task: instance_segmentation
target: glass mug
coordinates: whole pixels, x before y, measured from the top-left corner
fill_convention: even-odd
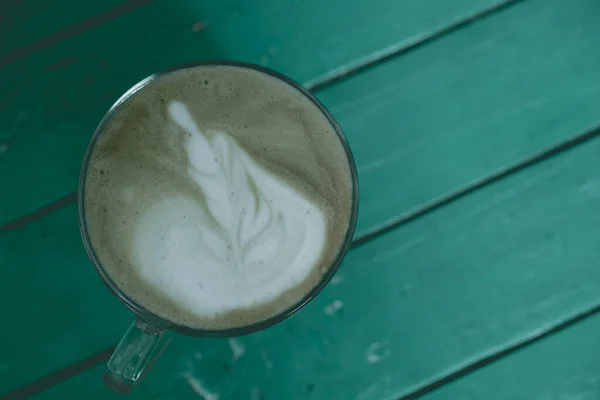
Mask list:
[[[159,345],[164,332],[168,330],[187,335],[201,337],[232,337],[252,333],[269,327],[284,320],[299,310],[317,295],[326,285],[337,270],[350,246],[357,219],[358,207],[358,182],[356,168],[350,148],[339,126],[327,110],[309,91],[293,80],[275,71],[253,64],[228,61],[205,61],[185,64],[150,76],[133,86],[113,104],[96,129],[89,144],[83,160],[78,189],[78,204],[79,226],[85,248],[89,257],[97,272],[111,292],[128,308],[135,314],[135,319],[119,343],[106,366],[104,381],[109,388],[120,393],[127,393],[139,384],[154,357],[159,353]],[[91,243],[86,225],[84,205],[84,191],[88,165],[92,151],[96,142],[117,110],[125,104],[131,96],[143,87],[150,84],[158,77],[178,70],[202,65],[221,66],[237,66],[255,70],[267,74],[292,86],[313,102],[328,120],[336,132],[346,152],[352,179],[352,207],[348,229],[343,244],[337,257],[318,283],[298,302],[284,311],[263,321],[246,326],[220,330],[212,330],[194,329],[176,324],[154,314],[137,303],[118,288],[105,271],[97,256]]]

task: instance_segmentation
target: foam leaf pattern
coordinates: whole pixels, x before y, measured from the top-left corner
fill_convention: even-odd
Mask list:
[[[256,190],[256,186],[243,163],[247,162],[229,135],[221,133],[216,134],[210,141],[201,133],[185,105],[179,102],[172,102],[169,108],[170,115],[177,124],[189,134],[188,143],[189,153],[196,154],[190,160],[190,166],[188,172],[199,185],[206,200],[208,209],[218,226],[221,240],[228,242],[224,247],[216,237],[217,232],[206,232],[205,238],[212,248],[220,247],[215,253],[223,254],[223,247],[228,249],[229,257],[235,264],[249,269],[276,259],[285,242],[286,236],[281,210],[275,210],[263,194]]]
[[[324,211],[289,184],[260,165],[226,132],[215,132],[207,135],[200,131],[188,109],[183,103],[175,101],[168,105],[169,116],[186,133],[185,146],[188,158],[188,174],[198,186],[205,200],[205,205],[183,195],[171,194],[147,209],[140,219],[136,241],[137,253],[146,279],[160,288],[175,301],[203,315],[212,315],[269,301],[306,279],[317,263],[326,244],[327,224]]]

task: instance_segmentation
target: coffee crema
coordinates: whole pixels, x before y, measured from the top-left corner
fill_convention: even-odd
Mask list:
[[[265,73],[238,66],[208,65],[179,70],[161,75],[141,88],[116,109],[91,149],[84,187],[85,222],[90,242],[103,269],[122,292],[151,312],[176,324],[196,329],[219,330],[246,326],[265,320],[290,308],[310,292],[334,263],[344,243],[353,212],[353,183],[348,156],[333,126],[317,106],[295,87]]]

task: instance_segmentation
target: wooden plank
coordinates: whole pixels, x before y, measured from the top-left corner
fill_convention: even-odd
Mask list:
[[[456,0],[440,2],[436,0],[380,0],[352,2],[352,7],[344,0],[334,0],[323,8],[319,0],[255,1],[241,4],[238,0],[193,2],[186,0],[165,0],[154,2],[87,32],[1,68],[2,75],[15,78],[0,81],[0,180],[4,189],[0,201],[0,225],[30,212],[75,190],[80,161],[91,134],[108,107],[129,87],[147,75],[185,61],[214,58],[229,58],[264,64],[279,70],[307,85],[366,61],[375,55],[381,55],[455,21],[497,4],[500,0]],[[364,15],[374,15],[366,21]]]
[[[63,32],[73,25],[88,18],[88,21],[99,14],[108,19],[120,11],[125,11],[143,2],[138,0],[106,0],[87,2],[72,0],[61,1],[60,6],[55,3],[42,0],[13,0],[0,3],[0,60],[8,54],[14,57],[23,56],[17,49],[21,47],[26,47],[37,41],[43,43],[45,38],[63,30]],[[86,29],[83,25],[80,29]]]
[[[339,69],[343,71],[366,58],[377,58],[457,22],[510,1],[504,0],[454,0],[442,3],[432,0],[419,1],[413,0],[375,0],[371,2],[353,2],[352,7],[340,0],[333,0],[326,9],[315,0],[286,0],[278,2],[255,0],[250,3],[242,3],[237,0],[224,0],[219,2],[178,0],[155,0],[150,4],[139,8],[118,19],[43,51],[38,52],[27,59],[6,66],[1,70],[32,73],[42,71],[65,58],[83,58],[79,61],[112,61],[140,69],[145,67],[139,63],[151,61],[155,65],[146,65],[146,74],[192,59],[217,57],[243,59],[265,64],[292,74],[302,81],[316,79],[329,72]],[[365,14],[375,17],[364,20]],[[14,81],[4,83],[10,88]],[[292,72],[300,69],[299,75]],[[136,46],[123,46],[132,43]]]
[[[353,79],[330,86],[317,94],[346,132],[359,167],[361,211],[357,227],[358,236],[364,235],[417,208],[518,162],[600,123],[596,105],[600,100],[600,56],[595,43],[600,27],[590,10],[597,8],[594,0],[577,0],[573,2],[531,0],[517,5],[389,62],[378,65]]]
[[[29,225],[25,230],[17,230],[0,234],[0,262],[2,273],[0,299],[6,305],[3,309],[4,321],[0,335],[0,397],[8,391],[94,353],[111,345],[126,326],[131,316],[108,290],[97,276],[87,257],[78,231],[76,206],[71,205]]]
[[[414,207],[566,137],[570,137],[598,118],[594,106],[599,84],[591,35],[598,27],[586,10],[592,0],[579,0],[575,3],[532,1],[526,2],[421,49],[372,69],[319,93],[345,127],[356,155],[362,188],[359,230],[363,233]],[[82,251],[75,222],[75,208],[71,205],[57,221],[51,216],[30,224],[25,229],[0,232],[0,261],[34,276],[56,269],[56,276],[65,280],[61,285],[81,287],[82,303],[97,301],[106,314],[93,316],[107,328],[101,330],[80,320],[54,327],[57,346],[64,343],[63,336],[80,342],[75,348],[65,346],[53,357],[46,357],[35,370],[24,362],[45,353],[52,342],[19,342],[20,334],[13,330],[1,332],[0,340],[28,354],[30,358],[19,358],[13,351],[8,359],[10,379],[0,380],[0,394],[96,352],[115,342],[127,319],[124,308],[108,306],[100,295],[102,288]],[[30,160],[47,160],[36,164],[36,173],[50,180],[58,173],[54,166],[71,168],[74,182],[79,163],[61,164],[65,158],[55,158],[42,150],[73,146],[62,155],[78,153],[77,146],[85,147],[86,138],[71,136],[85,127],[89,104],[72,97],[72,122],[65,123],[57,110],[54,123],[67,133],[55,139],[49,135],[37,138],[42,144],[36,153],[30,153]],[[42,280],[32,287],[19,288],[18,296],[31,299],[31,307],[41,315],[64,309],[52,290],[54,281]],[[8,269],[0,281],[0,292],[13,299],[22,276],[15,273],[15,268]],[[51,240],[67,244],[60,253],[43,244],[43,237],[32,235],[28,231],[53,230],[65,223],[60,235]],[[19,158],[13,158],[1,171],[8,171],[8,181],[18,166],[25,167]],[[385,283],[404,282],[405,277],[394,274],[380,278]],[[370,263],[368,256],[352,256],[348,264]],[[35,317],[19,328],[35,331]],[[361,277],[348,284],[357,291]],[[15,180],[9,187],[21,189],[24,185]],[[27,265],[20,254],[29,250]],[[39,194],[33,186],[28,186],[31,195]],[[551,45],[552,51],[542,52],[541,47]],[[36,130],[32,128],[29,140],[34,141]],[[546,35],[531,35],[532,28]],[[368,247],[382,253],[383,247]],[[12,157],[10,148],[3,156]],[[474,81],[465,88],[467,78]],[[394,242],[384,242],[386,246],[395,246]],[[103,102],[92,96],[89,101]],[[531,69],[521,69],[522,65],[530,65]],[[95,110],[102,115],[100,104]],[[400,241],[411,240],[401,235]],[[503,70],[493,69],[502,64]]]
[[[130,398],[201,398],[202,388],[221,400],[247,398],[285,399],[306,398],[319,400],[356,399],[395,399],[408,394],[475,361],[600,303],[600,254],[597,250],[600,245],[600,175],[600,135],[588,142],[484,188],[351,251],[339,273],[337,280],[296,316],[268,330],[237,339],[245,350],[241,353],[226,340],[206,340],[176,336],[144,383]],[[37,399],[68,398],[75,395],[93,398],[111,398],[102,385],[100,366],[43,393]]]
[[[451,400],[474,399],[499,400],[511,399],[518,400],[574,399],[581,400],[594,400],[600,397],[599,381],[600,355],[596,350],[600,339],[600,315],[596,314],[588,319],[542,340],[516,353],[478,370],[443,387],[439,390],[423,397],[423,400]]]

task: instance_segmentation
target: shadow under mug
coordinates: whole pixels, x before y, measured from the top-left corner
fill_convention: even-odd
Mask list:
[[[79,226],[86,251],[96,270],[106,285],[117,298],[135,314],[135,319],[119,343],[107,364],[104,376],[104,382],[111,389],[120,393],[127,393],[139,384],[152,361],[159,352],[159,345],[164,332],[168,330],[187,335],[201,337],[232,337],[252,333],[269,327],[284,320],[299,310],[317,295],[326,285],[337,270],[350,246],[358,215],[358,181],[356,168],[352,153],[341,129],[328,111],[309,91],[293,80],[275,71],[257,65],[239,62],[215,60],[187,63],[150,76],[136,84],[126,92],[113,104],[96,129],[86,151],[82,165],[78,190],[78,206]],[[96,254],[90,240],[85,218],[85,186],[88,164],[96,142],[102,134],[114,115],[137,91],[150,84],[159,77],[179,70],[203,65],[218,66],[233,66],[256,70],[278,79],[290,85],[312,101],[328,120],[335,130],[346,152],[352,179],[352,208],[347,232],[343,243],[338,254],[330,267],[317,284],[299,301],[284,311],[263,321],[242,327],[220,330],[212,330],[194,329],[171,322],[153,313],[136,302],[120,290],[107,274]]]

